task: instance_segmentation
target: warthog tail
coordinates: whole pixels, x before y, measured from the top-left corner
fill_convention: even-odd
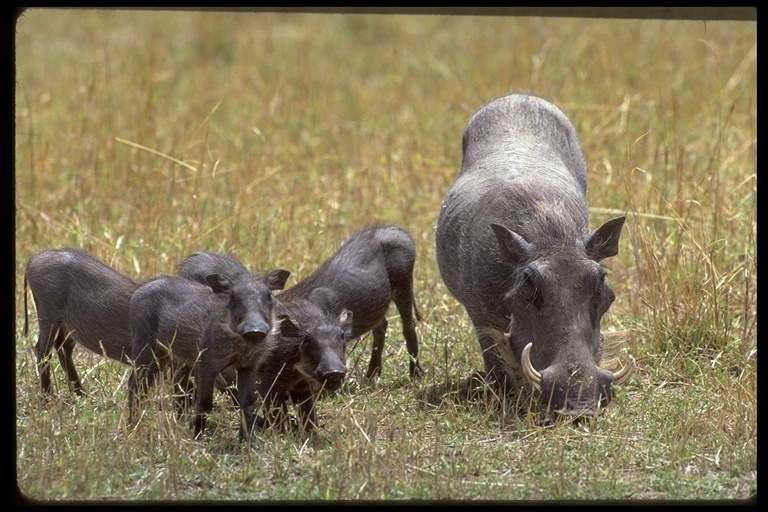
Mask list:
[[[27,337],[28,331],[28,319],[27,296],[27,286],[28,288],[26,272],[23,279],[23,291],[24,313],[24,317],[23,336]]]
[[[414,301],[413,308],[416,320],[419,321],[423,320],[422,319],[422,316],[419,311],[415,303]]]

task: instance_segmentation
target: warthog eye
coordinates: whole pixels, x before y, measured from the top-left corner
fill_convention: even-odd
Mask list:
[[[227,301],[227,308],[231,310],[235,310],[239,303],[239,302],[236,296],[233,294],[227,292],[226,294],[228,298]]]
[[[532,305],[539,310],[543,307],[543,297],[537,283],[540,279],[539,273],[529,267],[522,271],[515,288],[515,296],[526,305]]]
[[[598,273],[595,280],[595,287],[590,306],[590,316],[593,324],[597,324],[602,316],[608,309],[615,299],[615,295],[609,286],[605,284],[606,271],[601,268]]]
[[[270,305],[270,307],[274,305],[275,301],[273,294],[271,292],[267,292],[266,298],[266,302],[269,307]]]
[[[300,337],[301,341],[299,346],[301,351],[305,351],[309,349],[309,347],[313,344],[314,340],[312,338],[308,333],[304,332],[300,334]]]

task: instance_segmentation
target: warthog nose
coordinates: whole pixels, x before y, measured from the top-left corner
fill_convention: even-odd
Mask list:
[[[242,334],[242,336],[245,340],[251,343],[257,343],[261,341],[266,337],[266,333],[262,331],[247,331]]]
[[[346,372],[335,371],[325,373],[322,377],[323,381],[323,385],[326,390],[334,390],[338,389],[341,385],[345,377]]]

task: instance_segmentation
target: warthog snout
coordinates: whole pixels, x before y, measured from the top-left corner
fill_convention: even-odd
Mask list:
[[[270,325],[256,315],[251,315],[251,318],[248,318],[238,326],[238,331],[245,340],[250,343],[257,343],[264,340],[271,329]]]
[[[267,333],[263,330],[251,330],[243,332],[242,337],[248,342],[252,343],[256,343],[260,342],[265,339]]]
[[[628,381],[636,369],[634,358],[630,355],[626,364],[620,371],[612,372],[596,366],[590,369],[570,367],[556,364],[539,371],[532,364],[530,354],[532,344],[530,343],[523,349],[522,360],[522,367],[524,375],[535,388],[541,392],[542,399],[550,410],[559,416],[571,418],[596,416],[602,409],[608,406],[613,397],[612,384],[621,385]]]
[[[327,391],[334,391],[338,390],[341,386],[346,375],[346,370],[342,371],[335,371],[327,372],[322,375],[321,379],[323,383],[323,389]]]

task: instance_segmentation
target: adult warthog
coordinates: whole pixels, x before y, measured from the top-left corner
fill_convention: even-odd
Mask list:
[[[541,98],[527,95],[511,95],[491,101],[476,112],[468,122],[462,138],[463,157],[460,173],[443,201],[436,229],[436,255],[441,277],[452,294],[465,307],[473,323],[482,350],[487,379],[503,391],[519,390],[518,380],[523,374],[541,393],[543,404],[550,410],[565,416],[593,415],[611,401],[613,384],[623,384],[634,371],[634,361],[630,355],[628,364],[615,374],[600,367],[602,336],[599,323],[616,296],[604,281],[607,273],[599,261],[617,254],[624,217],[613,218],[592,232],[589,227],[586,166],[574,128],[561,110]]]

